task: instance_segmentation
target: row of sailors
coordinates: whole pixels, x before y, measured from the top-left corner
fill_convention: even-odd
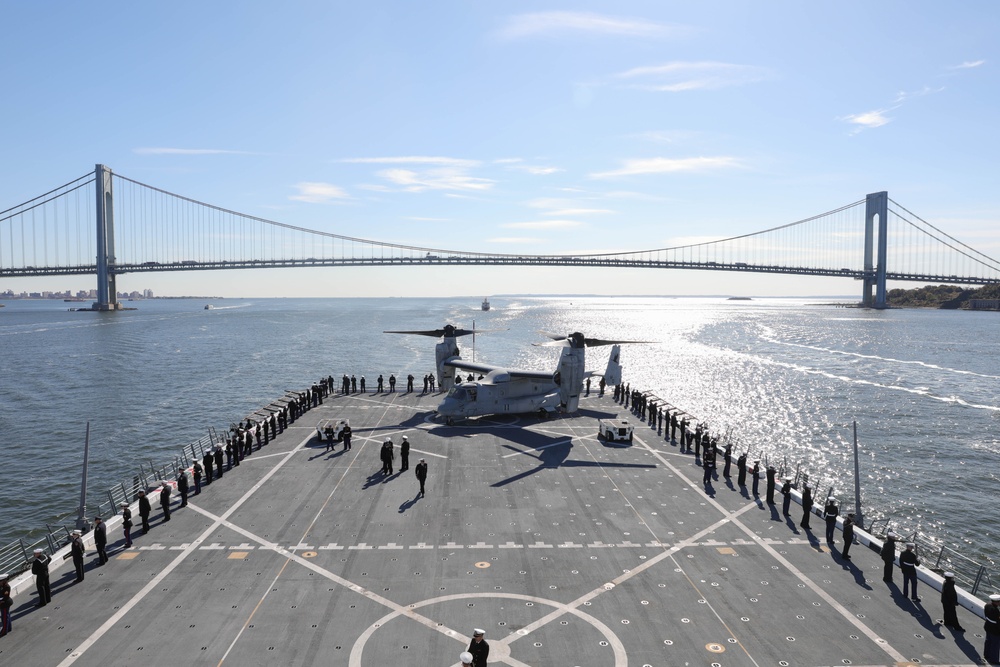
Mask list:
[[[200,492],[203,477],[207,483],[222,478],[224,466],[228,469],[238,466],[243,458],[252,452],[254,441],[261,448],[313,406],[320,404],[332,385],[331,377],[291,397],[283,407],[256,421],[248,417],[245,421],[231,427],[224,446],[220,443],[205,451],[200,462],[196,460],[190,469],[194,482],[196,496]],[[50,603],[52,597],[49,568],[53,559],[40,548],[33,551],[30,571],[34,574],[39,607]],[[12,628],[10,612],[12,601],[8,574],[0,574],[0,636],[6,635]],[[73,530],[70,541],[78,582],[83,580],[83,558],[82,531]],[[108,561],[105,552],[106,535],[101,517],[95,517],[94,526],[95,542],[101,565]],[[158,493],[164,521],[169,521],[172,484],[162,480]],[[144,489],[136,496],[144,534],[149,530],[148,518],[151,512],[151,505]],[[129,502],[121,502],[125,548],[131,547],[132,515]],[[179,468],[175,485],[181,496],[181,507],[186,506],[188,491],[188,469]]]

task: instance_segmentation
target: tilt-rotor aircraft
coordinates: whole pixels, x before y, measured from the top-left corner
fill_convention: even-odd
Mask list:
[[[478,332],[447,325],[441,329],[422,331],[386,331],[383,333],[411,334],[438,337],[442,339],[436,346],[436,362],[440,388],[449,392],[437,409],[438,414],[450,425],[457,419],[487,415],[537,413],[542,416],[561,410],[570,413],[577,412],[585,378],[602,375],[608,385],[615,385],[621,383],[620,344],[648,342],[644,341],[619,341],[588,338],[577,332],[566,336],[546,334],[552,341],[540,345],[563,347],[556,370],[552,372],[512,369],[468,361],[461,359],[456,338]],[[604,373],[589,372],[585,370],[585,347],[613,345]],[[467,371],[479,374],[480,379],[468,382],[456,381],[456,371]]]

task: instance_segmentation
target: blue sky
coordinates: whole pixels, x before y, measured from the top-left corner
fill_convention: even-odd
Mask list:
[[[105,163],[120,174],[182,195],[271,220],[342,234],[422,246],[521,254],[631,250],[741,234],[819,214],[880,190],[954,236],[993,256],[1000,255],[998,92],[1000,5],[992,2],[502,2],[293,2],[106,3],[4,2],[0,64],[4,93],[0,113],[6,169],[0,185],[0,210],[24,201]],[[159,293],[281,296],[451,295],[513,292],[695,294],[855,294],[859,286],[851,280],[750,276],[707,272],[355,268],[121,276],[118,289],[152,288]],[[0,290],[91,288],[88,278],[0,280]]]

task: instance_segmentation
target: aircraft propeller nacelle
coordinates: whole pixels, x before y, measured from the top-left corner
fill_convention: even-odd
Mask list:
[[[560,402],[563,408],[570,413],[575,413],[578,409],[580,396],[585,376],[585,352],[583,346],[577,347],[573,346],[564,348],[561,354],[555,379],[559,388]]]
[[[439,387],[444,391],[450,390],[454,385],[454,381],[456,370],[454,367],[445,365],[445,361],[459,356],[460,354],[456,339],[453,337],[447,337],[441,342],[437,343],[435,347],[436,367]]]

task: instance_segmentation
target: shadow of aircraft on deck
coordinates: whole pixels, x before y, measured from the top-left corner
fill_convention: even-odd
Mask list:
[[[617,468],[650,469],[658,467],[651,464],[634,464],[570,458],[573,448],[572,438],[564,436],[552,437],[535,432],[518,429],[507,429],[496,434],[509,441],[502,448],[512,450],[512,454],[505,455],[503,459],[519,455],[534,459],[539,463],[534,467],[490,485],[495,488],[505,486],[545,470],[576,467],[587,468]],[[589,456],[584,452],[580,451],[582,455]]]

